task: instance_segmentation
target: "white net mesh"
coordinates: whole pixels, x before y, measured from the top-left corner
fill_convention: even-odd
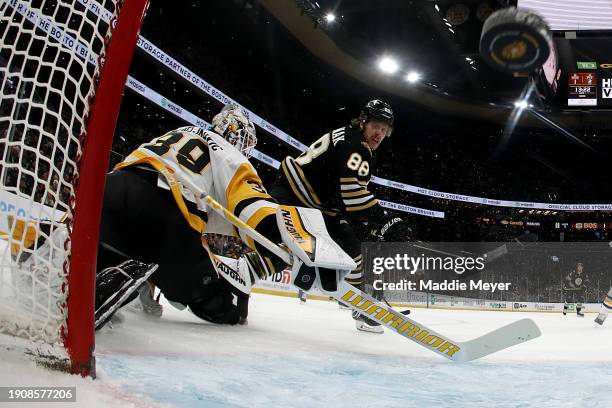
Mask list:
[[[63,1],[0,1],[0,285],[0,331],[51,345],[61,345],[67,314],[66,306],[70,251],[70,234],[79,166],[85,135],[85,127],[100,69],[99,56],[104,54],[120,0],[96,2],[89,0]]]

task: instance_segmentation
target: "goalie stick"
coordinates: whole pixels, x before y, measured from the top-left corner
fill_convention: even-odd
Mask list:
[[[472,340],[461,342],[454,341],[447,337],[397,312],[390,307],[359,290],[341,279],[331,291],[328,283],[318,273],[315,278],[321,290],[338,301],[376,321],[387,328],[448,359],[459,362],[471,361],[510,347],[539,337],[541,333],[536,324],[530,319],[522,319],[502,327]],[[211,197],[207,195],[201,197],[207,206],[238,228],[243,230],[256,241],[282,259],[288,264],[292,263],[291,256],[283,249],[262,235],[229,211]]]

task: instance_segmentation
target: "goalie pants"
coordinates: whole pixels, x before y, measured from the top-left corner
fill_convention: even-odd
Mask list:
[[[208,254],[202,246],[201,234],[190,227],[179,210],[170,192],[157,186],[158,172],[136,167],[115,171],[107,176],[100,230],[100,244],[97,271],[116,265],[127,258],[147,263],[156,263],[160,267],[150,278],[168,300],[187,305],[198,316],[211,322],[235,324],[248,315],[248,297],[237,290],[216,274]],[[207,220],[206,214],[198,211],[194,203],[189,210]]]
[[[342,249],[357,263],[357,268],[350,273],[344,278],[347,282],[361,289],[363,288],[364,280],[361,265],[362,261],[361,248],[361,241],[358,237],[359,229],[355,229],[353,225],[340,214],[334,216],[323,213],[323,216],[327,230],[334,241],[339,244]],[[281,204],[304,207],[304,206],[294,194],[281,173],[273,184],[269,192],[271,196]]]

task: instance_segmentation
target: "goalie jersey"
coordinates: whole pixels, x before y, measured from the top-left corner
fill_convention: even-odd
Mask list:
[[[281,167],[281,174],[293,193],[304,206],[320,209],[324,214],[331,215],[342,213],[346,216],[361,221],[380,219],[384,218],[384,210],[378,205],[378,201],[368,188],[374,161],[373,153],[367,144],[363,141],[361,131],[357,126],[347,126],[333,131],[324,135],[310,146],[306,151],[296,158],[288,157],[283,160]]]
[[[277,204],[268,194],[255,170],[246,158],[232,145],[216,133],[199,128],[187,126],[177,129],[142,145],[134,151],[121,163],[116,166],[115,170],[136,165],[149,165],[159,172],[158,186],[170,190],[179,209],[190,226],[198,232],[214,233],[226,235],[235,235],[235,227],[215,212],[208,213],[202,199],[204,195],[209,195],[245,222],[269,238],[274,239],[279,236],[275,218]],[[253,249],[257,249],[253,240],[240,232],[241,239]],[[198,211],[190,211],[187,201],[195,203]]]

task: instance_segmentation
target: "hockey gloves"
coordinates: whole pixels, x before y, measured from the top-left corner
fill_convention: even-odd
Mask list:
[[[394,217],[385,222],[380,229],[378,236],[381,241],[388,242],[394,242],[413,241],[413,234],[411,229],[408,223],[399,217]]]

